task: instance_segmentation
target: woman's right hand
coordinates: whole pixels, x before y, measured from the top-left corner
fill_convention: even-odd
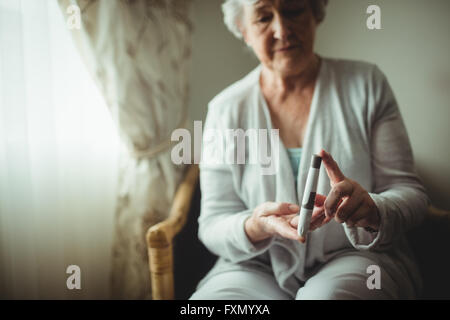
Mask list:
[[[283,202],[279,203],[275,202],[265,202],[254,209],[252,216],[245,221],[245,232],[252,243],[256,243],[276,235],[289,239],[299,241],[304,243],[306,239],[298,235],[297,231],[299,208],[297,204]],[[328,222],[330,219],[324,216],[324,202],[326,197],[318,194],[316,197],[315,205],[312,216],[310,227],[310,231],[320,227]]]
[[[291,224],[291,220],[299,214],[299,206],[295,204],[283,202],[279,203],[273,202],[265,202],[254,209],[252,216],[245,221],[245,232],[252,243],[255,243],[271,237],[277,235],[290,239],[300,241],[301,237],[297,233],[296,228]]]

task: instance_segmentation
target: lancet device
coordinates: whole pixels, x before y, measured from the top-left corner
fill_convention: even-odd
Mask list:
[[[297,231],[299,236],[305,237],[309,229],[311,219],[314,207],[319,174],[322,158],[317,155],[312,155],[311,165],[309,169],[305,187],[303,195],[302,203],[299,215],[298,226]]]

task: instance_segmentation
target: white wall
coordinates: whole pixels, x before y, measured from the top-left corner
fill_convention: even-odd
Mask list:
[[[449,146],[450,130],[449,126],[450,110],[450,0],[398,0],[394,1],[384,0],[371,1],[363,0],[331,0],[327,10],[327,18],[318,30],[316,47],[317,51],[326,56],[365,60],[376,63],[385,73],[394,91],[407,127],[416,160],[416,166],[428,190],[434,204],[450,210],[450,150]],[[381,9],[382,30],[368,30],[366,26],[366,8],[371,4],[378,4]]]
[[[418,170],[434,204],[443,208],[450,209],[450,151],[449,147],[450,129],[448,124],[450,117],[450,1],[446,0],[372,0],[330,0],[327,10],[327,16],[317,33],[316,51],[323,56],[363,60],[375,63],[385,72],[396,96],[408,130],[414,153]],[[220,8],[221,0],[194,0],[192,18],[194,22],[193,45],[193,66],[191,74],[191,87],[190,112],[192,119],[203,120],[206,113],[207,102],[221,90],[250,71],[257,63],[243,43],[233,37],[226,29],[222,21],[222,14]],[[368,30],[366,26],[366,8],[371,4],[378,4],[381,9],[382,30]]]
[[[226,28],[223,22],[223,17],[221,9],[222,0],[194,0],[193,7],[191,10],[191,18],[194,24],[192,51],[192,60],[190,102],[190,114],[193,120],[203,120],[206,115],[207,103],[217,94],[229,85],[238,80],[248,73],[252,68],[257,66],[258,62],[253,55],[242,42],[234,37]]]

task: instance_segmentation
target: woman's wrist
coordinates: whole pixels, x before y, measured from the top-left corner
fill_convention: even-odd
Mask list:
[[[244,229],[247,236],[250,241],[254,244],[270,237],[270,235],[266,234],[262,234],[256,222],[253,217],[254,216],[250,216],[245,222],[244,225]]]

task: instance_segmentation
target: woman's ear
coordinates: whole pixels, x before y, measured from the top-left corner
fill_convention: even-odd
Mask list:
[[[238,23],[238,29],[239,29],[241,34],[242,34],[243,39],[246,44],[246,45],[250,47],[250,43],[247,35],[246,30],[242,25],[241,23]]]

